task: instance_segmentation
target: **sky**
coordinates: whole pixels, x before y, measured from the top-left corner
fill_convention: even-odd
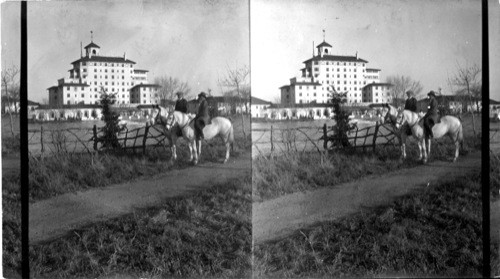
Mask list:
[[[249,11],[248,2],[235,0],[231,1],[212,0],[136,1],[72,1],[28,2],[28,96],[30,100],[41,102],[48,98],[47,88],[57,84],[58,79],[69,76],[68,70],[72,67],[70,63],[80,58],[80,42],[85,46],[90,43],[92,30],[94,43],[100,46],[100,55],[122,57],[125,52],[127,58],[137,63],[134,68],[149,70],[149,79],[152,84],[154,77],[165,76],[172,76],[188,83],[193,96],[210,88],[213,95],[220,95],[220,88],[216,81],[226,75],[228,70],[249,66]],[[19,45],[9,39],[18,40],[19,34],[13,26],[19,23],[19,3],[2,3],[2,63],[8,66],[20,59],[16,57]]]
[[[481,28],[481,1],[475,0],[414,1],[400,0],[362,0],[352,1],[310,0],[294,1],[292,6],[287,0],[252,0],[250,5],[251,33],[252,96],[276,103],[279,99],[279,87],[288,84],[291,77],[299,76],[299,70],[304,66],[303,61],[312,57],[313,45],[317,45],[323,41],[323,30],[325,30],[325,41],[332,45],[333,55],[355,55],[357,50],[359,57],[368,61],[367,67],[381,69],[381,81],[392,75],[406,75],[422,83],[422,95],[441,86],[443,94],[451,94],[447,79],[456,73],[458,66],[471,66],[475,64],[481,67],[481,49],[482,45]],[[491,88],[499,92],[500,87],[497,80]],[[498,1],[494,7],[498,16]],[[499,28],[495,28],[497,37]]]
[[[336,55],[358,55],[369,62],[368,67],[381,69],[382,82],[388,75],[407,75],[422,83],[424,93],[442,87],[444,94],[450,94],[447,78],[453,76],[458,66],[481,65],[481,0],[410,1],[406,0],[297,0],[293,1],[277,0],[224,1],[220,0],[162,1],[129,1],[70,1],[28,2],[29,99],[40,102],[47,98],[47,88],[56,84],[57,80],[67,76],[72,62],[79,58],[81,41],[85,47],[90,41],[90,31],[94,31],[94,42],[100,46],[103,54],[121,57],[125,51],[128,58],[136,62],[136,68],[150,70],[150,80],[157,76],[168,75],[188,82],[194,93],[211,88],[216,96],[220,91],[216,81],[229,68],[251,65],[252,95],[273,102],[279,99],[279,87],[289,83],[289,79],[297,75],[303,61],[311,58],[313,40],[317,46],[323,39],[323,30]],[[1,56],[2,69],[19,64],[20,4],[16,1],[1,3]],[[500,1],[489,0],[490,98],[500,101]]]

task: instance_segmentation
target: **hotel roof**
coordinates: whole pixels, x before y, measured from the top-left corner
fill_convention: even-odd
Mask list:
[[[92,47],[100,48],[98,45],[92,42],[90,44],[84,47],[84,49],[86,49]]]
[[[355,56],[350,56],[330,55],[323,55],[322,57],[318,55],[319,56],[314,56],[314,57],[303,62],[304,63],[306,63],[312,61],[332,61],[351,62],[360,62],[367,63],[369,62],[363,59],[359,58],[358,58]]]
[[[127,63],[136,64],[136,62],[126,59],[122,57],[117,57],[97,56],[92,56],[90,57],[83,57],[71,63],[72,64],[78,63],[81,62],[101,62],[120,63]]]
[[[332,46],[324,41],[322,43],[317,46],[317,48],[319,48],[323,46],[329,47],[333,47]]]
[[[160,85],[156,84],[140,84],[136,85],[129,89],[132,90],[137,87],[157,87],[157,88],[161,87]]]

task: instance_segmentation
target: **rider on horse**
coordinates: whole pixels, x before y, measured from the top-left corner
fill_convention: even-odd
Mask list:
[[[204,137],[203,133],[203,129],[206,125],[210,124],[209,108],[208,103],[206,99],[207,97],[205,92],[201,92],[198,96],[199,105],[198,112],[195,118],[195,130],[197,139],[203,139]]]
[[[177,98],[178,98],[175,104],[174,111],[178,111],[183,113],[187,113],[187,101],[183,96],[183,92],[180,92],[180,91],[176,93]],[[182,131],[181,129],[178,129],[177,134],[178,137],[182,137],[183,136]]]
[[[406,93],[408,97],[405,103],[404,110],[409,110],[413,112],[416,112],[417,110],[417,101],[414,95],[413,91],[410,90],[406,92]],[[410,126],[407,124],[405,124],[405,129],[408,136],[412,135],[412,132]]]
[[[434,136],[432,131],[432,127],[438,122],[438,104],[436,98],[435,92],[434,91],[430,91],[427,95],[428,95],[429,101],[428,108],[427,112],[424,117],[424,131],[426,136],[424,137],[429,138],[433,138]]]
[[[176,102],[174,110],[177,111],[184,112],[182,113],[187,113],[187,101],[183,96],[183,92],[180,92],[180,91],[176,93],[177,98],[178,98]]]

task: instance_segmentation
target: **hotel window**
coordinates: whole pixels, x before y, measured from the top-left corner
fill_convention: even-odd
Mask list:
[[[83,72],[87,72],[87,69],[85,68],[84,67]]]
[[[112,75],[111,78],[114,79],[114,75]]]
[[[70,87],[67,87],[67,90],[70,90]],[[68,97],[69,97],[69,96],[68,95]]]
[[[105,69],[105,72],[107,72],[107,69]]]
[[[344,78],[348,77],[346,76],[348,75],[344,74]]]
[[[81,94],[82,99],[84,96],[84,94]]]
[[[84,89],[84,87],[81,87],[82,92]]]
[[[107,66],[107,63],[105,63],[105,66]]]
[[[68,99],[70,96],[70,94],[67,94]]]
[[[348,69],[344,68],[344,72],[346,72],[346,70]]]
[[[326,68],[327,71],[329,71],[329,68]]]

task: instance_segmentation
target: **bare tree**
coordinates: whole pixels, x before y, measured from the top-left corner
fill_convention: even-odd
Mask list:
[[[481,99],[482,91],[481,68],[476,65],[463,67],[457,64],[457,70],[456,74],[452,77],[447,80],[449,84],[455,94],[463,97],[462,99],[466,101],[466,103],[472,104],[476,104],[476,108],[479,109],[479,102]],[[474,136],[476,133],[474,111],[472,108],[471,111]]]
[[[180,91],[184,93],[184,96],[189,96],[191,89],[187,82],[183,82],[177,78],[168,76],[163,76],[155,78],[154,83],[161,86],[158,91],[161,106],[166,106],[169,101],[175,100],[175,93]]]
[[[245,112],[248,112],[248,108],[247,106],[250,100],[251,89],[250,88],[250,68],[246,65],[238,69],[231,69],[227,66],[226,75],[218,78],[218,83],[221,89],[228,88],[224,95],[232,95],[238,98],[238,102],[241,107],[241,114],[242,126],[244,137],[246,137],[246,134],[244,124],[244,114],[243,107],[245,108]]]
[[[5,99],[7,107],[3,106],[8,114],[10,121],[10,127],[11,133],[13,137],[15,136],[13,124],[12,113],[12,106],[14,106],[14,112],[17,113],[17,103],[19,100],[19,81],[18,79],[19,69],[17,66],[13,66],[7,69],[2,69],[1,76],[1,84],[2,82],[1,91],[2,99]]]
[[[412,77],[406,76],[402,76],[404,75],[398,76],[391,76],[387,77],[386,82],[393,84],[393,87],[390,94],[393,101],[393,105],[398,106],[403,105],[405,97],[405,93],[410,90],[414,92],[415,96],[418,96],[421,92],[423,88],[419,81],[415,81],[410,78]]]

